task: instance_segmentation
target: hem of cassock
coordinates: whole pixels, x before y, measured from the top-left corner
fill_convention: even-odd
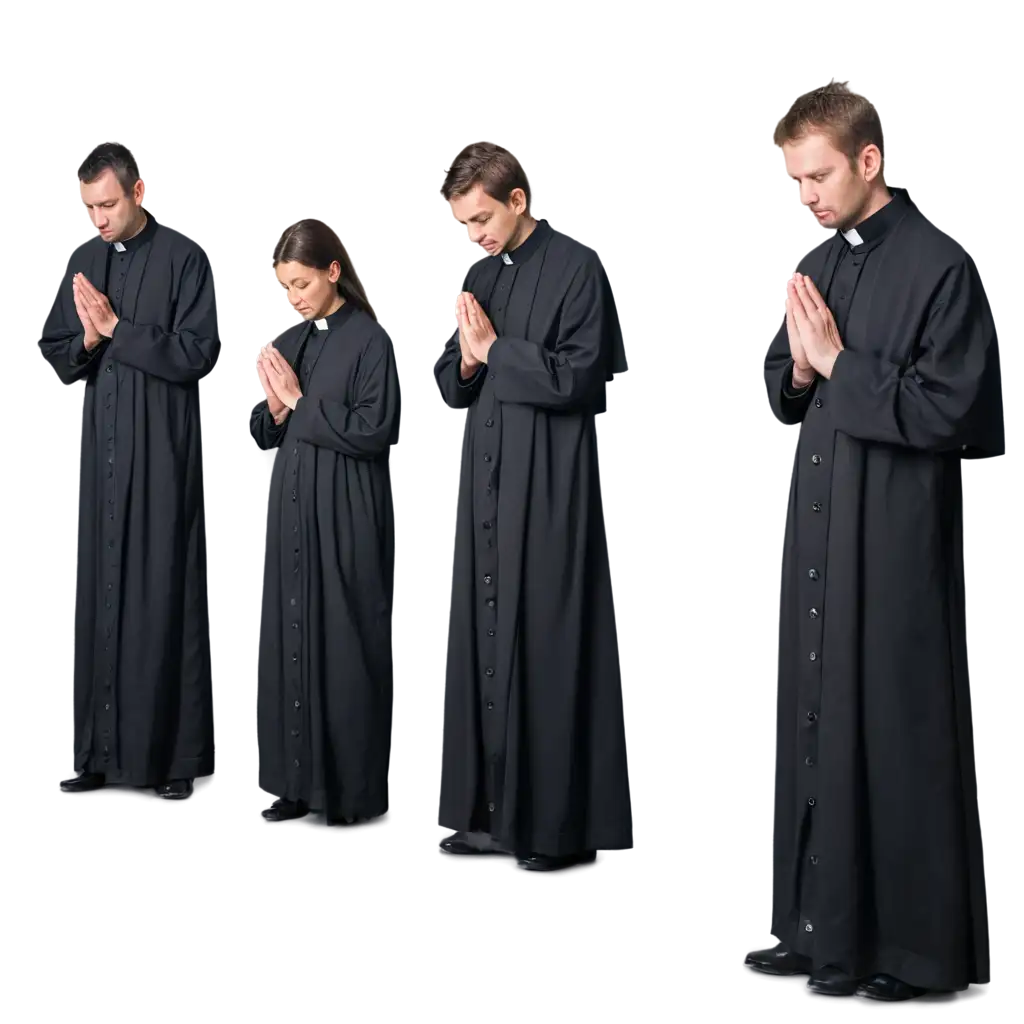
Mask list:
[[[174,764],[163,775],[106,769],[99,765],[85,769],[103,776],[103,784],[118,788],[125,788],[125,790],[141,790],[152,785],[162,785],[166,782],[188,782],[205,774],[208,766],[205,761],[195,759]]]
[[[807,937],[800,925],[790,922],[776,923],[771,930],[790,948],[803,951],[812,957],[815,968],[835,966],[863,978],[878,974],[887,974],[917,988],[957,990],[976,980],[967,964],[958,965],[958,970],[944,970],[937,959],[892,946],[876,950],[863,949],[852,964],[847,945],[842,945],[842,949],[829,949],[820,939],[811,945],[806,942]]]
[[[437,821],[441,827],[453,831],[474,831],[490,833],[503,847],[517,852],[542,854],[548,856],[567,856],[595,850],[624,850],[633,848],[632,833],[583,833],[524,836],[508,830],[492,831],[488,823],[471,818],[442,814]]]
[[[881,949],[874,960],[878,968],[876,973],[889,975],[917,988],[928,988],[955,991],[976,980],[966,965],[960,965],[957,971],[944,970],[934,959],[906,949],[891,949]]]
[[[279,799],[300,800],[307,804],[311,812],[324,814],[329,824],[338,823],[351,823],[369,820],[383,816],[388,810],[388,799],[351,804],[344,802],[332,802],[325,800],[323,788],[310,791],[301,786],[297,795],[295,789],[280,781],[268,782],[261,778],[259,784],[261,790]]]

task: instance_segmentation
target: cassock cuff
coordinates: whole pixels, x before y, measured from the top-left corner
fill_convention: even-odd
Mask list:
[[[791,399],[801,398],[807,394],[817,381],[817,375],[806,385],[802,387],[796,387],[793,382],[793,372],[795,365],[791,359],[784,372],[782,393],[784,397]]]
[[[86,364],[92,360],[100,350],[103,344],[103,340],[91,350],[86,349],[84,342],[84,332],[78,334],[72,339],[69,351],[69,359],[72,365],[79,366]]]
[[[306,418],[307,406],[311,406],[311,402],[304,396],[300,396],[296,403],[295,408],[291,410],[289,414],[278,428],[282,430],[287,426],[291,425],[293,430],[302,427]],[[298,422],[298,428],[293,425]]]
[[[503,336],[497,336],[489,350],[486,366],[491,369],[497,369],[501,367],[506,354],[510,354],[514,351],[514,347],[509,344],[510,339]]]
[[[460,360],[454,364],[454,370],[459,388],[469,388],[475,384],[483,371],[485,370],[486,364],[481,364],[476,370],[470,378],[463,378],[461,372],[461,356]]]

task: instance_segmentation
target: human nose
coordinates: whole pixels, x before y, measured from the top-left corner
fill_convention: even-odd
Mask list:
[[[801,201],[804,205],[810,206],[815,204],[818,200],[818,196],[812,182],[805,182],[800,185]]]

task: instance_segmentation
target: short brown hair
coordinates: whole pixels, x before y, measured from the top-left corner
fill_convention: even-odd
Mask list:
[[[524,191],[528,212],[532,195],[527,178],[519,162],[510,152],[495,144],[480,142],[465,147],[458,155],[447,173],[441,192],[446,200],[467,194],[478,184],[482,185],[486,194],[503,203],[508,203],[511,193],[518,188]]]
[[[855,163],[866,145],[875,144],[884,158],[883,134],[879,117],[873,105],[865,98],[849,90],[846,82],[831,81],[828,85],[818,88],[799,97],[775,128],[774,141],[779,147],[788,142],[795,142],[813,132],[825,133],[831,140],[833,145]]]

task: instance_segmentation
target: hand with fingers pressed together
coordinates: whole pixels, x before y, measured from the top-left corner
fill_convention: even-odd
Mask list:
[[[787,285],[786,308],[786,322],[790,351],[794,364],[792,375],[792,382],[795,389],[803,389],[812,383],[816,374],[807,357],[796,322],[788,286]],[[795,278],[791,278],[789,284],[792,284]]]
[[[278,396],[271,385],[265,361],[264,349],[260,349],[256,364],[258,376],[266,397],[269,411],[276,423],[280,424],[286,416],[289,410]]]
[[[794,357],[794,386],[801,387],[813,381],[813,371],[829,380],[838,354],[844,349],[832,314],[810,277],[797,272],[787,285],[787,323],[792,348],[794,329],[810,370],[803,371]]]
[[[270,395],[272,391],[282,408],[279,413],[274,414],[274,406],[271,410],[276,422],[281,422],[287,414],[283,409],[294,410],[302,394],[297,376],[290,365],[272,344],[264,347],[261,351],[259,363],[261,384],[266,376],[265,390],[270,406]]]
[[[85,311],[94,328],[101,337],[112,337],[119,319],[112,309],[108,298],[96,289],[81,272],[74,276],[72,284],[76,307]],[[93,345],[98,344],[98,339]]]
[[[463,366],[471,365],[474,371],[479,364],[487,362],[488,353],[497,336],[489,319],[474,295],[469,292],[462,292],[457,301],[457,314],[459,325],[459,335],[463,356]],[[467,361],[467,350],[473,361]]]
[[[82,325],[84,333],[84,346],[87,351],[92,351],[102,340],[102,336],[96,326],[92,321],[77,283],[77,274],[73,281],[73,297],[77,314]]]

